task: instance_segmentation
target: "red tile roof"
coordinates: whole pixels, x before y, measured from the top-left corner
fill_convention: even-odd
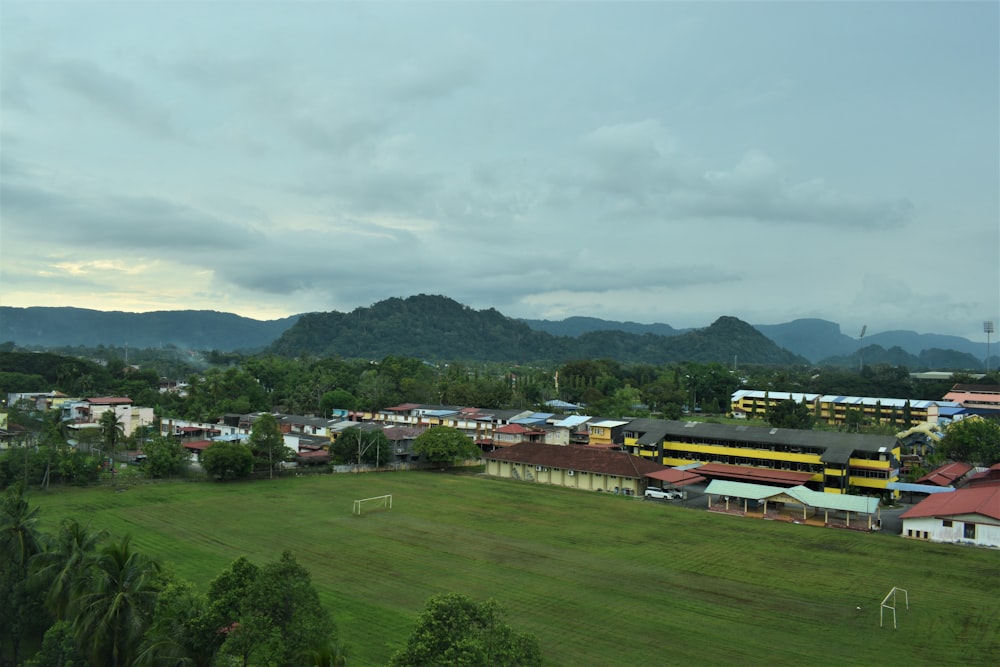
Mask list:
[[[917,480],[916,483],[921,484],[930,484],[940,486],[952,486],[958,480],[965,476],[972,468],[971,464],[960,462],[954,462],[942,466],[938,468]]]
[[[647,475],[648,477],[666,482],[675,486],[682,486],[706,481],[706,478],[699,475],[689,470],[679,470],[675,468],[669,468],[662,471],[651,473]]]
[[[206,449],[214,443],[212,441],[204,440],[199,441],[194,441],[183,443],[183,447],[187,449],[192,449],[202,451]]]
[[[92,405],[106,405],[129,404],[133,402],[131,398],[123,397],[92,397],[85,400]]]
[[[510,434],[523,434],[532,431],[520,424],[508,424],[501,427],[494,429],[493,433]]]
[[[711,463],[707,463],[691,470],[696,473],[708,477],[716,477],[771,484],[786,484],[794,486],[803,484],[813,478],[813,473],[770,469],[745,466]]]
[[[960,489],[953,492],[932,494],[924,500],[901,515],[901,519],[928,517],[940,517],[973,514],[978,514],[996,520],[1000,520],[1000,486],[986,486]]]
[[[664,466],[621,451],[611,451],[599,448],[583,446],[563,446],[532,442],[524,442],[484,454],[486,459],[512,462],[604,474],[626,478],[641,479],[652,473],[664,470]]]

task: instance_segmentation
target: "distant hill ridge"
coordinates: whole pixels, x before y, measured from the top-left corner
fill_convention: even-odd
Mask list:
[[[508,318],[493,308],[478,311],[444,296],[417,295],[406,298],[392,298],[346,313],[332,312],[304,314],[267,322],[216,311],[161,311],[146,313],[109,312],[67,307],[0,308],[0,342],[12,341],[19,345],[43,347],[108,345],[156,348],[171,344],[181,348],[258,351],[263,350],[283,354],[333,354],[345,357],[381,358],[390,354],[430,359],[537,360],[569,358],[607,358],[655,363],[683,360],[752,363],[820,363],[847,366],[882,363],[920,368],[979,370],[985,366],[986,345],[955,336],[896,331],[867,335],[861,350],[858,340],[841,333],[839,324],[819,319],[800,319],[777,325],[749,325],[734,317],[722,317],[705,329],[678,329],[663,323],[618,322],[589,317],[572,317],[559,321]]]
[[[129,346],[137,348],[155,348],[171,345],[188,349],[231,351],[260,349],[268,345],[298,320],[298,315],[271,321],[261,321],[229,313],[202,310],[162,311],[139,313],[94,310],[71,307],[0,307],[0,342],[11,341],[23,346],[55,347],[66,346]]]

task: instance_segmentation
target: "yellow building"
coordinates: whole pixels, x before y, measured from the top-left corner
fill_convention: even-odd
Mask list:
[[[699,474],[740,481],[784,481],[790,484],[804,483],[827,492],[845,494],[853,487],[868,492],[891,493],[886,484],[899,481],[901,445],[896,437],[860,434],[646,419],[631,421],[624,429],[624,443],[627,451],[655,462],[674,467],[695,464],[711,464],[704,469],[696,469]]]
[[[663,466],[625,452],[587,446],[564,446],[530,442],[523,442],[516,445],[495,450],[484,455],[486,462],[486,473],[492,476],[580,489],[627,495],[643,495],[647,484],[647,475],[663,471]]]
[[[911,399],[864,397],[787,392],[776,392],[744,389],[734,392],[731,398],[731,412],[735,415],[743,415],[750,419],[766,420],[768,411],[778,403],[787,400],[805,404],[817,420],[837,425],[845,423],[849,411],[859,412],[866,423],[894,424],[904,428],[927,421],[936,421],[939,407],[958,405],[951,401],[934,401]]]

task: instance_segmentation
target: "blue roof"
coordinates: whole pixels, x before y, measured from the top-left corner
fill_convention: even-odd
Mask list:
[[[887,482],[886,487],[890,489],[910,492],[931,494],[952,492],[956,490],[954,487],[942,487],[933,485],[929,485],[900,482]]]

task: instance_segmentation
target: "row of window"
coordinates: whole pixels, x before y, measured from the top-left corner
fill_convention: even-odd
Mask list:
[[[972,540],[976,539],[976,524],[970,523],[965,523],[963,527],[963,538],[966,539]],[[907,536],[925,539],[929,539],[929,532],[909,529],[907,529]],[[942,520],[942,527],[949,528],[953,527],[953,520]]]

